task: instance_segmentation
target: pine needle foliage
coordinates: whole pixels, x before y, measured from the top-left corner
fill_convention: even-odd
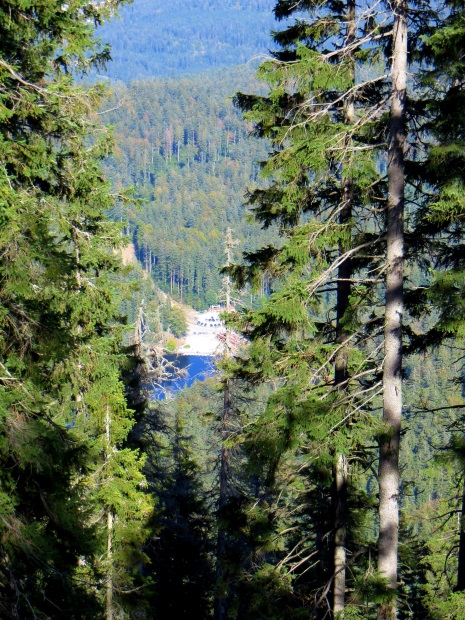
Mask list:
[[[105,89],[75,84],[73,78],[109,60],[109,50],[95,38],[95,26],[110,18],[123,2],[115,0],[98,3],[79,0],[64,4],[48,1],[10,0],[0,3],[0,360],[1,471],[0,500],[2,510],[0,561],[1,580],[0,611],[3,618],[43,617],[98,618],[104,605],[105,586],[110,571],[120,592],[131,589],[141,557],[137,550],[144,533],[143,524],[150,511],[150,503],[143,493],[142,459],[124,446],[132,424],[120,377],[123,359],[120,352],[121,326],[117,311],[118,295],[113,277],[120,265],[121,230],[104,217],[115,200],[99,166],[112,148],[112,136],[101,126],[97,112]],[[102,561],[108,531],[102,525],[102,514],[111,509],[116,517],[113,569]],[[111,425],[109,439],[104,427]]]
[[[280,48],[257,72],[270,88],[266,96],[236,94],[236,102],[245,112],[245,117],[254,123],[254,135],[269,138],[273,147],[260,172],[268,185],[247,195],[253,217],[266,228],[277,222],[283,239],[281,246],[244,254],[244,263],[229,269],[239,284],[256,282],[261,274],[269,279],[270,294],[259,310],[245,312],[237,321],[251,342],[237,372],[253,383],[270,382],[275,387],[260,418],[253,424],[254,452],[261,461],[267,463],[268,479],[278,497],[283,498],[283,488],[276,483],[282,470],[290,473],[295,466],[293,501],[303,501],[298,526],[289,502],[290,522],[282,512],[282,517],[296,537],[293,544],[306,540],[308,558],[281,559],[296,581],[294,593],[302,608],[316,617],[326,614],[331,588],[331,551],[334,532],[332,487],[337,454],[359,464],[364,459],[362,447],[378,425],[369,412],[379,390],[376,372],[378,353],[374,334],[380,325],[378,264],[372,259],[379,253],[384,224],[381,217],[384,181],[379,172],[380,126],[370,100],[377,79],[361,84],[356,75],[364,72],[365,63],[379,52],[372,41],[375,31],[369,10],[356,20],[354,44],[348,44],[346,4],[305,2],[294,5],[278,1],[274,12],[280,19],[304,11],[294,24],[273,35]],[[338,279],[350,280],[350,290],[341,315],[336,319]],[[342,389],[335,383],[334,367],[343,350],[346,376]],[[355,478],[350,484],[353,503],[366,502]],[[350,261],[348,276],[340,275],[339,266]],[[350,201],[350,216],[340,215]],[[359,42],[368,30],[367,45]],[[349,119],[347,106],[355,107]],[[346,334],[341,344],[341,329]]]
[[[262,175],[268,186],[248,192],[247,201],[254,218],[265,228],[278,223],[283,241],[279,247],[267,246],[254,253],[244,253],[243,264],[229,269],[239,284],[257,284],[265,276],[270,294],[260,309],[243,313],[236,321],[251,342],[238,373],[253,382],[270,381],[276,388],[254,430],[263,442],[263,451],[277,469],[288,456],[304,454],[310,459],[309,474],[321,458],[329,473],[341,455],[353,463],[372,464],[364,447],[376,441],[385,446],[393,437],[393,428],[378,423],[372,412],[380,406],[384,367],[383,334],[386,278],[390,267],[386,258],[388,219],[388,161],[393,83],[389,74],[393,48],[393,25],[398,15],[389,2],[372,8],[367,2],[357,6],[350,36],[347,3],[306,1],[297,3],[278,1],[274,12],[280,20],[296,16],[294,24],[273,35],[280,49],[259,67],[259,75],[269,87],[267,96],[237,94],[235,101],[254,125],[253,135],[271,140],[269,157],[262,165]],[[460,145],[444,148],[443,141],[430,139],[440,133],[441,106],[448,110],[434,74],[428,72],[422,87],[405,95],[403,170],[407,185],[401,201],[405,201],[405,265],[431,271],[423,276],[427,282],[437,255],[436,267],[458,259],[461,249],[459,220],[461,211]],[[423,2],[409,2],[404,7],[416,46],[412,46],[411,61],[427,62],[427,46],[441,45],[440,40],[427,42],[437,23],[436,9]],[[393,593],[376,570],[364,572],[362,561],[358,575],[366,575],[368,589],[381,608],[393,601]],[[428,294],[413,285],[407,295],[408,311],[418,317],[430,304],[444,277],[440,275]],[[456,310],[446,309],[435,331],[450,329],[447,313],[460,313],[460,302]],[[330,588],[320,587],[319,605],[326,605]],[[344,359],[344,379],[339,386],[337,365]],[[434,97],[427,98],[428,80],[435,81]],[[408,325],[404,334],[415,343],[417,335]],[[443,165],[450,166],[448,184],[440,171]],[[325,536],[332,537],[331,525],[327,522]],[[355,590],[364,588],[357,576]],[[350,283],[342,294],[341,281]],[[443,246],[434,243],[442,234]],[[339,293],[346,298],[338,307]],[[447,241],[443,230],[450,224]],[[346,275],[341,275],[341,265],[346,265]],[[403,277],[407,290],[412,285]]]

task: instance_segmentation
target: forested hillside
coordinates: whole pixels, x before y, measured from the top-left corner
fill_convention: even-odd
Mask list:
[[[99,75],[122,81],[152,77],[178,77],[184,74],[204,72],[216,67],[229,66],[247,63],[259,55],[267,54],[270,42],[269,33],[276,24],[272,12],[273,0],[171,0],[167,3],[160,0],[135,0],[130,6],[122,10],[120,19],[101,29],[102,37],[111,44],[113,61]]]
[[[465,139],[465,0],[380,0],[374,3],[345,0],[242,0],[104,1],[3,0],[0,9],[0,617],[9,620],[159,620],[462,620],[465,616]],[[225,303],[222,356],[211,361],[215,374],[170,398],[155,401],[153,386],[167,377],[176,340],[187,328],[181,300],[200,308],[219,300]],[[264,46],[274,50],[256,66],[238,65]],[[114,41],[115,71],[108,70],[109,51],[98,35]],[[95,74],[119,76],[110,93]],[[122,8],[123,20],[95,32]],[[267,35],[276,18],[280,29]]]
[[[246,190],[258,186],[259,162],[266,157],[267,144],[247,139],[252,127],[233,106],[231,94],[239,88],[257,88],[251,68],[240,67],[177,80],[151,80],[115,87],[113,99],[106,105],[112,110],[104,118],[114,126],[117,149],[114,156],[106,162],[108,173],[117,188],[135,186],[137,195],[144,200],[139,210],[127,209],[122,203],[113,209],[112,216],[126,225],[126,229],[135,240],[141,261],[161,288],[179,299],[197,307],[217,301],[222,284],[219,269],[224,263],[225,234],[228,227],[232,228],[240,250],[247,251],[275,238],[272,231],[265,231],[246,222],[244,205]]]
[[[224,261],[225,229],[232,227],[244,262],[229,267],[227,274],[260,298],[232,322],[252,344],[240,356],[225,361],[218,392],[206,387],[177,398],[171,409],[155,409],[146,418],[142,441],[149,453],[150,484],[161,501],[160,523],[167,538],[150,544],[151,558],[168,575],[155,586],[155,608],[183,615],[187,609],[170,595],[169,585],[187,579],[197,617],[286,618],[409,618],[457,617],[461,597],[452,595],[448,583],[461,582],[460,528],[455,530],[450,517],[460,511],[460,448],[462,385],[456,379],[463,371],[447,327],[437,318],[445,313],[437,303],[455,276],[435,281],[433,273],[442,263],[435,257],[446,249],[442,268],[457,264],[457,235],[437,213],[435,203],[443,181],[429,171],[436,154],[413,136],[403,155],[408,187],[394,206],[387,140],[393,115],[389,103],[394,87],[378,58],[391,48],[378,45],[371,15],[360,14],[358,23],[349,21],[356,5],[326,6],[321,16],[313,2],[305,3],[311,17],[274,35],[279,50],[259,67],[260,84],[247,67],[179,79],[139,81],[116,86],[107,117],[116,129],[117,153],[107,164],[115,188],[133,185],[143,202],[139,211],[117,203],[111,213],[135,242],[141,263],[157,284],[169,294],[198,307],[223,299],[224,282],[218,271]],[[439,96],[426,89],[434,73],[423,83],[418,75],[407,118],[428,134]],[[393,263],[402,265],[405,306],[392,313],[389,290],[398,273],[390,269]],[[399,247],[400,203],[405,211],[406,249],[393,260],[385,240],[394,234]],[[276,3],[278,18],[301,17],[302,4]],[[166,556],[168,548],[193,552],[182,568]],[[404,329],[404,357],[396,344],[391,339]],[[412,11],[427,32],[430,16]],[[244,201],[252,209],[256,223],[245,218]],[[245,122],[229,98],[236,91],[235,104],[245,112]],[[357,84],[358,71],[368,82]],[[246,138],[252,130],[261,141]],[[398,356],[395,362],[386,355],[389,350]],[[210,536],[202,530],[216,524]],[[386,41],[392,35],[380,26]],[[151,440],[160,441],[158,453]]]

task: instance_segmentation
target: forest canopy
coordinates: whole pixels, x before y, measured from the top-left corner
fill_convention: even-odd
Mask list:
[[[272,12],[273,0],[172,0],[165,2],[158,0],[135,0],[131,5],[121,11],[121,18],[102,29],[102,35],[112,46],[112,63],[97,73],[102,77],[126,82],[135,79],[179,77],[183,75],[203,73],[212,69],[248,63],[261,55],[269,53],[269,32],[276,24]]]
[[[461,1],[383,0],[373,3],[350,0],[199,0],[170,3],[78,0],[65,4],[44,0],[4,0],[0,8],[0,614],[7,619],[33,618],[243,620],[462,619],[465,602],[464,237],[465,3]],[[223,301],[222,356],[213,360],[210,377],[168,399],[154,400],[154,386],[161,389],[177,363],[162,353],[171,348],[188,332],[186,303],[200,309]],[[114,43],[116,81],[108,92],[104,76],[112,75],[107,35]],[[252,67],[248,56],[266,48],[271,50]],[[122,8],[124,20],[97,30]]]
[[[131,606],[130,596],[118,601],[120,592],[136,588],[142,579],[135,569],[144,557],[141,546],[153,503],[143,491],[142,457],[126,444],[134,421],[121,377],[130,360],[121,349],[121,323],[115,275],[120,267],[121,229],[104,215],[115,201],[109,182],[105,179],[100,166],[111,150],[111,137],[98,118],[103,92],[100,86],[87,88],[74,83],[71,73],[84,73],[109,61],[108,49],[94,40],[95,25],[111,17],[122,2],[95,3],[82,0],[64,5],[46,0],[35,2],[12,0],[0,3],[0,222],[0,417],[1,505],[0,581],[0,615],[5,618],[101,617],[103,610]]]
[[[165,80],[151,80],[115,86],[108,108],[115,110],[103,117],[114,126],[117,151],[106,162],[106,170],[116,189],[132,186],[143,201],[140,209],[127,209],[123,204],[115,205],[111,217],[125,224],[127,232],[135,239],[139,258],[158,286],[178,299],[199,308],[218,302],[221,283],[219,268],[224,263],[224,245],[227,228],[232,228],[243,250],[252,250],[273,236],[244,221],[246,191],[259,183],[259,161],[266,156],[266,145],[247,139],[252,126],[243,120],[230,99],[233,89],[258,87],[252,68],[241,66],[220,72],[214,71],[195,77]]]

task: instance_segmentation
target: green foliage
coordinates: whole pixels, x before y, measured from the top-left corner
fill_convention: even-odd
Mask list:
[[[168,352],[173,353],[176,349],[176,340],[172,338],[167,340],[165,347]]]
[[[104,36],[111,44],[113,61],[102,74],[114,80],[148,79],[152,77],[181,76],[187,74],[204,73],[214,68],[247,63],[269,49],[269,32],[275,23],[272,13],[273,0],[190,0],[189,5],[183,0],[173,0],[168,4],[158,0],[136,0],[134,6],[122,11],[120,20],[103,30]]]
[[[160,318],[165,328],[172,332],[177,338],[181,338],[187,331],[187,321],[185,313],[182,307],[173,304],[168,301],[162,308],[160,315]]]
[[[135,239],[137,255],[158,286],[177,300],[201,308],[218,302],[218,293],[222,285],[218,268],[224,261],[223,241],[227,228],[232,227],[243,248],[252,249],[271,236],[242,221],[244,193],[248,185],[255,185],[258,172],[257,161],[265,156],[266,147],[246,140],[250,125],[241,120],[230,99],[230,94],[239,86],[255,83],[250,67],[238,67],[218,74],[214,72],[203,76],[171,80],[153,80],[115,87],[114,98],[106,107],[118,109],[104,117],[115,126],[117,145],[115,155],[107,160],[107,170],[117,192],[122,187],[135,186],[139,196],[144,198],[144,207],[138,210],[122,206],[111,213],[114,220],[123,222]],[[267,283],[261,282],[259,288],[264,289]]]
[[[334,534],[334,506],[338,500],[331,497],[336,454],[346,455],[359,476],[350,484],[351,502],[367,514],[374,506],[362,492],[363,480],[369,487],[371,475],[362,469],[372,463],[372,437],[381,438],[383,431],[372,411],[379,407],[379,375],[382,369],[383,277],[372,277],[386,271],[384,246],[386,182],[383,172],[386,164],[385,142],[389,112],[382,102],[390,89],[378,49],[376,19],[357,12],[354,36],[354,54],[342,43],[348,40],[346,4],[306,2],[296,4],[278,1],[275,12],[282,18],[291,16],[298,10],[308,10],[308,17],[273,35],[280,48],[257,72],[270,88],[265,96],[237,94],[234,100],[254,126],[254,135],[270,140],[271,150],[260,171],[268,185],[250,192],[247,200],[255,218],[265,228],[278,223],[283,243],[243,254],[244,263],[227,270],[239,284],[254,283],[266,276],[270,294],[260,310],[250,310],[232,320],[252,342],[239,364],[238,374],[254,384],[267,380],[276,386],[259,418],[249,429],[255,459],[265,465],[269,481],[274,481],[281,496],[290,489],[278,483],[280,470],[294,462],[295,471],[305,471],[325,499],[326,522],[315,520],[312,503],[306,504],[298,524],[292,523],[302,540],[310,540],[321,573],[307,573],[308,583],[302,584],[303,598],[324,589],[331,576],[331,539]],[[367,613],[374,613],[374,605],[388,602],[395,594],[357,557],[357,545],[370,545],[377,530],[365,531],[356,509],[346,548],[358,561],[350,570],[351,590],[370,600]],[[413,226],[421,219],[417,203],[425,200],[425,188],[432,178],[412,165],[418,187],[406,211],[416,213],[407,226]],[[412,265],[432,239],[430,228],[423,237],[408,227],[409,259]],[[411,118],[424,120],[424,107],[409,99]],[[420,144],[412,143],[408,154],[414,161],[423,157]],[[328,541],[328,549],[318,545],[318,536]],[[421,27],[426,27],[429,13],[421,16]],[[313,612],[318,616],[318,607],[326,604],[324,595]],[[423,593],[418,592],[410,599],[418,601]],[[354,593],[352,613],[358,604]],[[305,535],[313,526],[313,537]]]
[[[98,617],[103,609],[103,584],[110,568],[100,562],[108,538],[102,515],[110,508],[115,514],[115,582],[123,590],[133,585],[134,558],[145,533],[143,525],[151,502],[140,489],[142,460],[130,449],[122,449],[132,426],[121,381],[120,322],[117,311],[118,295],[114,274],[119,270],[120,227],[104,218],[114,199],[100,166],[111,150],[112,136],[100,125],[96,111],[102,104],[103,88],[75,85],[70,73],[82,74],[108,60],[108,50],[94,38],[95,25],[107,20],[123,2],[115,1],[97,4],[82,0],[62,5],[45,0],[38,3],[10,0],[0,6],[0,148],[2,167],[0,178],[1,229],[0,234],[0,413],[2,424],[0,443],[2,513],[0,559],[2,617]],[[106,415],[111,421],[111,433],[106,441]]]
[[[150,572],[154,574],[155,588],[151,601],[152,612],[161,617],[192,618],[198,620],[205,620],[211,617],[212,591],[214,581],[212,557],[213,535],[212,508],[205,478],[206,463],[199,457],[203,452],[198,450],[199,434],[191,435],[191,427],[199,420],[192,420],[192,404],[200,405],[199,395],[193,388],[190,394],[168,403],[155,403],[148,412],[141,426],[141,440],[147,454],[146,471],[149,488],[158,498],[157,510],[153,517],[152,528],[156,535],[149,539],[145,548],[150,561]],[[208,387],[199,387],[202,392],[209,392]]]
[[[265,95],[245,68],[176,81],[164,80],[115,86],[115,105],[102,102],[103,87],[75,85],[69,74],[87,72],[108,60],[108,49],[94,39],[94,28],[124,2],[54,4],[11,0],[0,5],[0,447],[1,617],[101,617],[106,584],[113,586],[114,615],[211,618],[214,599],[227,598],[229,618],[292,619],[327,616],[327,588],[333,574],[334,474],[338,454],[349,457],[347,548],[350,552],[346,618],[375,618],[375,604],[389,602],[394,594],[372,566],[376,534],[373,441],[384,432],[377,421],[382,282],[385,185],[383,146],[386,140],[386,81],[356,86],[354,123],[345,116],[344,104],[354,83],[353,60],[341,48],[346,20],[343,3],[279,0],[274,11],[278,19],[309,13],[273,36],[280,49],[258,69],[268,91]],[[463,3],[446,3],[447,19],[432,33],[425,5],[415,1],[411,14],[422,53],[431,64],[421,76],[421,97],[409,100],[409,117],[417,123],[409,136],[407,219],[409,265],[406,272],[415,306],[405,333],[415,349],[464,336],[463,223]],[[460,618],[463,594],[455,591],[463,470],[462,367],[444,345],[432,353],[409,357],[405,369],[407,427],[402,450],[402,505],[408,527],[402,532],[399,618]],[[257,297],[249,310],[230,319],[252,341],[246,351],[222,364],[223,381],[196,386],[163,407],[157,405],[135,430],[128,400],[140,387],[136,370],[125,387],[120,378],[129,365],[120,345],[124,333],[118,308],[132,325],[144,300],[154,334],[167,326],[178,338],[187,329],[182,308],[160,300],[150,279],[181,301],[205,305],[218,301],[223,233],[232,225],[244,251],[244,263],[228,270]],[[172,29],[168,48],[178,47],[176,70],[187,70],[186,54],[198,65],[231,62],[231,47],[251,48],[240,40],[231,15],[257,16],[269,3],[195,1],[190,8],[189,45],[176,45],[187,36]],[[375,41],[354,52],[357,81],[385,72]],[[142,264],[129,277],[118,270],[122,230],[133,240]],[[230,497],[217,511],[217,464],[222,447],[229,451]],[[219,418],[226,381],[231,392],[235,426],[221,447]],[[339,261],[348,251],[351,285],[342,313],[338,309]],[[359,36],[388,40],[387,28],[370,18],[359,24]],[[220,580],[215,580],[213,559],[218,528],[226,535]],[[248,119],[244,123],[227,98],[236,87],[263,93],[234,97]],[[231,18],[221,55],[216,40],[220,11]],[[199,10],[211,21],[210,45],[197,37]],[[104,116],[116,125],[117,148],[95,114],[109,107]],[[253,218],[264,228],[242,223],[244,188]],[[346,385],[336,383],[334,368],[341,354],[346,365]],[[179,7],[177,0],[162,14],[153,12],[162,27]],[[134,185],[141,200],[138,211],[127,199],[127,187]],[[339,217],[349,183],[351,216]],[[435,444],[446,448],[433,466],[431,458]],[[251,128],[265,143],[244,140]],[[438,408],[434,420],[414,412]],[[162,43],[156,42],[159,61],[167,66]],[[142,29],[138,14],[127,13],[133,26]],[[100,171],[103,158],[114,192]],[[124,21],[117,35],[125,47]],[[447,406],[458,415],[441,416]]]

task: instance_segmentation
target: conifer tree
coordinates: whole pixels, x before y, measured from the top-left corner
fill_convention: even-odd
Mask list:
[[[409,206],[409,215],[428,199],[424,173],[417,162],[425,155],[416,128],[424,119],[424,107],[406,96],[407,54],[407,19],[417,38],[431,27],[432,11],[421,2],[359,6],[347,48],[341,43],[350,6],[343,15],[340,3],[278,2],[275,11],[280,19],[305,9],[311,15],[298,18],[295,25],[273,36],[285,48],[258,70],[271,87],[268,97],[238,96],[237,101],[255,124],[255,135],[270,137],[274,148],[261,173],[271,180],[268,188],[251,192],[248,199],[256,218],[266,226],[278,221],[284,245],[243,255],[247,264],[235,270],[239,281],[255,282],[264,272],[271,281],[272,294],[259,311],[250,313],[244,318],[245,331],[252,340],[248,370],[261,380],[274,376],[286,400],[273,396],[268,421],[280,419],[280,407],[287,412],[288,420],[301,419],[304,404],[315,403],[312,433],[318,424],[332,455],[344,455],[354,443],[353,421],[384,393],[384,424],[375,432],[380,442],[379,484],[380,488],[379,584],[382,592],[378,597],[380,618],[392,618],[396,615],[398,513],[402,351],[404,230],[405,175],[412,174],[415,181]],[[351,342],[345,394],[338,401],[334,388],[338,383],[341,347],[336,340]],[[412,262],[425,248],[426,241],[409,231],[408,260]],[[331,315],[317,297],[319,290],[330,293],[326,303],[336,303],[335,329],[330,331]],[[290,446],[291,428],[281,422],[281,444]],[[351,213],[344,227],[341,219],[348,204],[342,196],[349,187]],[[343,615],[342,597],[338,595],[332,611]],[[335,364],[335,379],[330,383],[323,371]],[[353,104],[352,123],[340,122]],[[351,293],[343,292],[342,281],[349,280]],[[307,428],[297,427],[311,445]],[[308,374],[302,379],[305,359]],[[350,276],[340,276],[345,267]]]
[[[232,345],[231,341],[232,331],[227,325],[225,337],[225,349],[222,362],[224,363],[226,372],[222,378],[223,400],[220,425],[221,429],[221,442],[219,464],[218,527],[216,558],[217,564],[217,593],[215,599],[214,620],[223,620],[227,618],[227,591],[228,587],[226,582],[227,542],[227,534],[222,519],[222,514],[227,511],[229,502],[234,498],[233,483],[231,479],[231,448],[228,444],[233,430],[232,423],[233,407],[231,391],[231,378],[227,372],[227,364],[231,354]],[[232,263],[232,257],[233,247],[238,244],[232,238],[232,230],[228,227],[225,243],[225,252],[227,257],[225,266],[226,270]],[[223,280],[225,300],[225,312],[230,313],[232,309],[232,289],[230,277],[226,275]]]
[[[245,255],[250,267],[236,270],[236,277],[252,280],[261,272],[274,279],[275,292],[261,310],[246,317],[248,335],[252,334],[251,363],[269,369],[262,377],[274,371],[283,383],[281,394],[272,398],[275,412],[278,403],[291,421],[288,443],[282,438],[283,447],[294,445],[293,432],[301,432],[307,441],[306,450],[311,451],[312,440],[326,438],[326,450],[332,454],[335,475],[333,505],[334,522],[323,535],[333,537],[332,569],[327,572],[329,587],[322,586],[321,604],[331,588],[333,592],[333,614],[344,614],[345,582],[345,528],[346,460],[348,447],[358,441],[351,427],[362,409],[364,386],[360,391],[360,373],[367,377],[371,362],[356,353],[355,344],[365,337],[359,321],[363,306],[372,295],[369,277],[364,288],[352,284],[365,265],[361,250],[376,242],[376,224],[367,229],[363,212],[373,196],[368,188],[375,186],[377,177],[374,161],[376,142],[369,144],[370,123],[365,121],[362,102],[370,91],[371,81],[361,85],[355,84],[355,59],[371,54],[363,50],[360,38],[364,25],[370,34],[369,13],[356,19],[354,3],[327,3],[319,16],[317,3],[307,2],[296,5],[278,1],[275,11],[279,18],[287,17],[299,10],[308,9],[311,19],[299,19],[295,25],[273,36],[284,49],[275,53],[275,60],[264,63],[258,73],[271,85],[268,98],[237,96],[237,101],[247,112],[246,117],[255,122],[256,134],[272,138],[274,149],[262,172],[272,180],[268,189],[251,192],[249,201],[257,219],[266,226],[278,221],[284,236],[290,239],[280,248],[265,247],[260,253]],[[330,307],[334,302],[336,315],[331,326],[321,317],[328,308],[325,293]],[[332,381],[327,376],[331,365],[335,373]],[[370,387],[364,396],[370,401]],[[351,229],[357,217],[357,228]],[[297,427],[292,430],[293,418]]]
[[[130,556],[137,553],[138,538],[132,539],[137,522],[142,523],[149,508],[140,486],[142,462],[136,453],[121,448],[132,425],[119,379],[120,361],[116,289],[110,275],[119,269],[120,229],[106,220],[104,213],[111,208],[114,199],[100,169],[100,162],[109,152],[112,142],[95,115],[104,89],[73,84],[72,74],[81,74],[109,59],[109,51],[95,39],[95,26],[110,17],[122,3],[117,0],[98,3],[81,0],[67,4],[10,0],[0,5],[1,162],[0,183],[0,309],[0,347],[1,469],[2,540],[0,558],[2,580],[5,585],[1,595],[2,617],[48,617],[65,616],[96,617],[104,604],[105,583],[110,583],[108,560],[105,568],[99,563],[109,538],[101,520],[102,510],[120,521],[113,550],[125,557],[119,563],[126,573],[119,582],[122,591],[133,582],[128,572],[137,568]]]
[[[148,540],[145,550],[150,559],[150,568],[155,582],[150,597],[152,613],[157,617],[191,618],[201,620],[212,617],[212,604],[214,580],[213,563],[214,543],[211,500],[205,490],[205,480],[201,480],[200,473],[206,474],[204,463],[202,470],[194,454],[193,439],[187,428],[187,421],[197,413],[194,409],[195,397],[179,396],[174,401],[154,403],[142,422],[142,443],[146,446],[147,460],[146,470],[149,486],[158,500],[153,519],[153,528],[156,534]]]
[[[463,93],[464,69],[462,58],[465,43],[463,21],[465,10],[464,2],[445,2],[443,9],[445,16],[439,26],[428,33],[423,51],[427,64],[418,81],[425,93],[426,111],[426,129],[429,137],[427,158],[424,163],[424,173],[429,183],[430,198],[427,209],[417,217],[424,236],[432,240],[430,248],[431,263],[435,271],[431,282],[423,299],[423,313],[437,311],[437,319],[419,342],[422,350],[442,344],[458,346],[463,341],[465,315],[463,305],[464,279],[464,234],[463,217],[464,171],[463,146],[465,110]],[[445,601],[438,597],[434,604],[446,614],[458,613],[463,605],[463,592],[465,588],[465,501],[463,473],[463,414],[461,406],[456,403],[450,407],[443,405],[438,408],[438,415],[447,411],[449,418],[446,425],[450,433],[449,441],[438,453],[440,461],[456,472],[456,478],[459,482],[453,501],[460,516],[458,531],[447,554],[456,561],[455,582]]]

